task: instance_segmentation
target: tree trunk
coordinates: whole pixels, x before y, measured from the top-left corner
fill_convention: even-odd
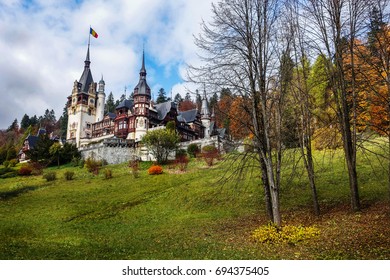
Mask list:
[[[271,193],[269,185],[266,167],[265,163],[260,153],[260,159],[261,169],[262,179],[264,191],[264,195],[266,210],[267,216],[270,221],[273,221],[273,211],[271,197]]]

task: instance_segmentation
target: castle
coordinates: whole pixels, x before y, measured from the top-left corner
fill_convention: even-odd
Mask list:
[[[79,149],[88,148],[91,144],[102,142],[128,146],[137,147],[145,134],[150,130],[163,128],[170,121],[174,121],[176,128],[183,142],[210,138],[226,133],[223,129],[217,129],[213,115],[210,111],[205,90],[203,96],[201,110],[195,109],[179,112],[177,103],[170,101],[154,105],[151,95],[151,90],[146,79],[147,74],[145,66],[145,53],[142,54],[142,65],[139,74],[139,80],[134,89],[132,98],[123,100],[116,108],[114,113],[105,113],[105,83],[102,77],[98,84],[94,82],[90,66],[91,65],[89,44],[82,74],[79,80],[74,82],[72,93],[68,98],[67,106],[68,114],[67,141],[74,143]]]

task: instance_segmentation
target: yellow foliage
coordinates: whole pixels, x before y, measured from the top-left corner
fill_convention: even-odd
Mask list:
[[[289,225],[283,226],[279,228],[274,224],[271,223],[267,225],[262,226],[257,229],[252,233],[252,237],[256,242],[272,244],[288,243],[289,244],[296,244],[318,236],[320,234],[320,230],[314,226],[309,227],[301,226],[295,226]]]

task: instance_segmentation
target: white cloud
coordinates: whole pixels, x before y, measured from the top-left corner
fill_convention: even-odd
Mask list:
[[[0,51],[2,57],[0,61],[0,81],[1,91],[0,114],[0,129],[7,128],[16,117],[20,121],[25,112],[30,116],[43,114],[46,108],[55,110],[58,118],[61,114],[67,97],[71,92],[74,80],[79,79],[83,69],[87,47],[89,26],[93,27],[99,35],[99,39],[91,38],[91,68],[95,82],[99,81],[103,73],[106,84],[106,93],[112,91],[117,99],[123,92],[126,85],[128,95],[137,83],[141,63],[142,47],[144,42],[147,59],[148,82],[155,94],[163,86],[169,95],[172,87],[173,94],[179,92],[184,96],[187,89],[180,81],[183,65],[196,61],[196,49],[193,43],[193,34],[199,33],[199,23],[210,16],[211,0],[204,1],[192,0],[187,1],[167,0],[130,1],[124,0],[105,1],[101,0],[85,0],[79,4],[75,1],[40,0],[31,2],[12,0],[2,0],[0,4]]]

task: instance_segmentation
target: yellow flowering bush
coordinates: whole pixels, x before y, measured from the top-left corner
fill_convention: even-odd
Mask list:
[[[295,244],[299,242],[304,241],[317,236],[320,234],[320,230],[314,226],[309,227],[299,226],[286,225],[278,228],[275,224],[271,223],[269,224],[258,228],[252,233],[252,237],[256,242],[273,244],[278,243],[282,243]]]

